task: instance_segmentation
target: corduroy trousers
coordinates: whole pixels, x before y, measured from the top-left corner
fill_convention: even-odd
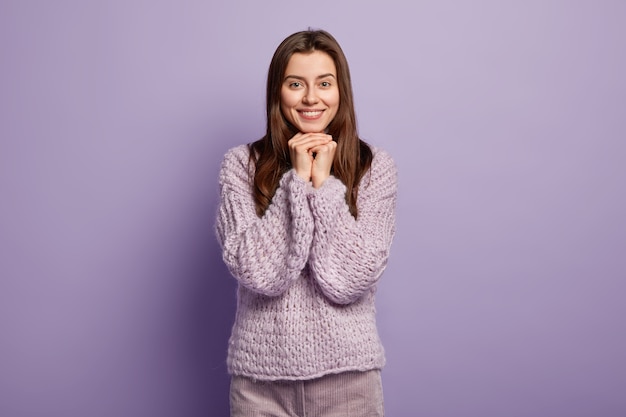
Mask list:
[[[379,370],[363,372],[346,372],[338,374],[327,375],[316,379],[300,381],[261,381],[239,376],[233,376],[231,380],[230,397],[231,417],[380,417],[384,416],[381,374]]]

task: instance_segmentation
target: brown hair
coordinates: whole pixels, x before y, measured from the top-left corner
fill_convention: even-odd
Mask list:
[[[286,68],[293,53],[310,53],[314,51],[321,51],[328,54],[333,60],[336,68],[340,99],[337,114],[327,127],[327,131],[337,143],[332,170],[332,174],[343,182],[347,186],[346,201],[352,214],[356,219],[358,211],[356,205],[359,181],[370,167],[373,157],[372,152],[368,145],[358,137],[350,74],[346,58],[340,46],[333,36],[322,30],[309,30],[291,34],[277,48],[270,63],[267,80],[266,103],[267,126],[265,136],[250,145],[250,160],[255,165],[254,184],[254,198],[257,214],[262,217],[270,204],[283,174],[292,168],[287,141],[298,132],[284,117],[281,110],[281,91]]]

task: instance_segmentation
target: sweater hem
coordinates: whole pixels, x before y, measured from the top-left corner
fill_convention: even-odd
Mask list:
[[[277,375],[264,375],[242,372],[229,371],[230,376],[237,376],[249,378],[257,381],[297,381],[317,379],[327,375],[338,374],[346,372],[365,372],[373,370],[382,370],[384,366],[385,365],[363,366],[350,366],[321,371],[313,374],[301,375],[285,375],[281,376]]]

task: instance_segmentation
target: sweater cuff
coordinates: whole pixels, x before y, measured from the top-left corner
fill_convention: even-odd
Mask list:
[[[296,268],[303,268],[306,261],[311,243],[313,238],[314,224],[313,216],[309,207],[307,200],[308,193],[312,186],[296,174],[295,170],[293,169],[285,173],[281,181],[281,187],[286,187],[288,195],[291,217],[292,226],[290,231],[293,241],[293,243],[290,248],[291,253],[295,256],[292,260],[296,263],[290,266]]]
[[[320,188],[316,189],[312,187],[308,195],[311,208],[316,218],[325,218],[334,217],[343,205],[347,206],[345,198],[347,189],[343,182],[334,176],[329,176],[324,182]]]

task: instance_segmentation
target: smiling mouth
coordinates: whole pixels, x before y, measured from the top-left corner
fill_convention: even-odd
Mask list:
[[[299,114],[305,119],[309,119],[313,120],[317,119],[322,115],[323,111],[324,110],[317,110],[313,111],[298,111]]]

